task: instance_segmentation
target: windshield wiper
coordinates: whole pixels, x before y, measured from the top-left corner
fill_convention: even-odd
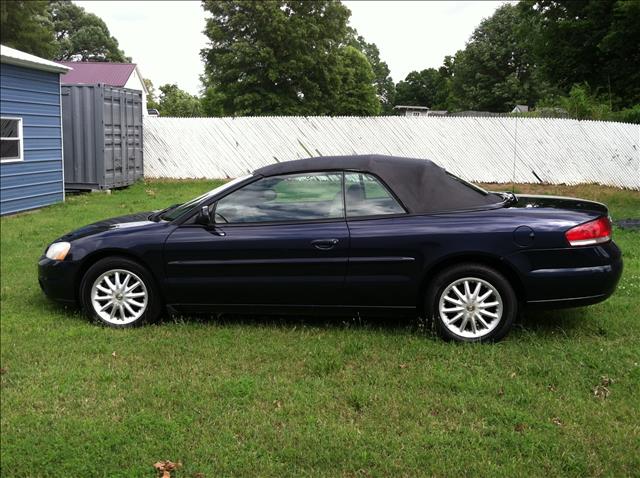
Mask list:
[[[156,222],[158,222],[161,218],[162,220],[162,215],[166,213],[180,205],[180,203],[176,203],[168,207],[153,213],[149,216],[149,220]]]

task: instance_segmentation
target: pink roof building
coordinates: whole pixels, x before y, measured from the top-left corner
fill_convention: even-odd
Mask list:
[[[104,84],[117,87],[122,87],[131,89],[141,91],[143,96],[143,104],[146,105],[146,96],[148,92],[141,75],[136,64],[130,63],[94,62],[83,62],[61,61],[57,63],[73,69],[61,76],[61,84]],[[146,107],[142,109],[146,116]]]

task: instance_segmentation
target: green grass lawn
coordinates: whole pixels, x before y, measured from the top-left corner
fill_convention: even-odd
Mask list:
[[[152,466],[158,460],[181,461],[184,467],[172,476],[293,476],[367,477],[372,476],[638,476],[640,460],[640,232],[615,229],[615,239],[624,252],[625,270],[617,293],[607,302],[582,309],[527,314],[507,339],[496,345],[458,345],[439,341],[417,321],[395,320],[236,318],[175,320],[132,330],[113,330],[90,324],[76,311],[66,310],[47,301],[38,288],[36,263],[46,244],[66,231],[102,218],[161,207],[193,197],[218,184],[211,181],[173,182],[145,182],[112,194],[89,194],[67,197],[67,202],[27,214],[1,219],[1,476],[31,477],[156,476]],[[640,193],[588,186],[572,188],[517,186],[522,191],[586,196],[608,202],[614,219],[640,217]]]

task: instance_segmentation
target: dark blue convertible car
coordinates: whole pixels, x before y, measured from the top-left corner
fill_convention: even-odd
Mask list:
[[[173,313],[218,312],[343,312],[367,314],[423,314],[433,319],[442,337],[460,341],[495,341],[507,334],[520,308],[530,306],[569,307],[593,304],[612,295],[622,271],[621,252],[611,239],[611,225],[605,205],[579,199],[491,193],[455,177],[430,161],[382,156],[347,156],[315,158],[274,164],[227,183],[191,201],[165,209],[106,220],[79,229],[52,242],[39,262],[39,283],[46,294],[55,300],[80,304],[89,316],[110,326],[123,327],[154,320],[165,310]]]

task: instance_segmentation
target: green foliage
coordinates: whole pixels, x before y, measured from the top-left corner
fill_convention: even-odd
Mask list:
[[[606,77],[606,84],[603,75],[602,88],[611,89],[614,100],[617,106],[628,107],[640,103],[640,1],[636,0],[619,1],[613,5],[612,19],[607,33],[599,44],[599,48],[605,61]]]
[[[516,6],[506,4],[496,10],[492,17],[483,20],[473,33],[465,49],[456,53],[451,69],[452,108],[500,112],[508,112],[517,104],[533,105],[540,95],[541,84],[534,71],[532,58],[526,41],[522,36],[522,30],[531,30],[531,24],[525,25]]]
[[[390,75],[390,70],[386,62],[380,60],[380,53],[378,47],[373,43],[369,43],[353,29],[350,44],[364,54],[369,62],[373,71],[374,77],[373,82],[377,91],[377,95],[381,105],[381,110],[383,114],[391,114],[395,103],[395,85],[393,80]]]
[[[204,116],[211,117],[220,117],[224,116],[224,95],[218,91],[215,86],[209,84],[206,75],[202,75],[200,79],[203,85],[203,90],[201,96],[201,105]]]
[[[305,1],[298,0],[257,2],[241,0],[223,2],[205,0],[202,5],[209,14],[205,31],[210,40],[209,47],[201,51],[206,67],[206,87],[212,87],[216,97],[215,105],[221,105],[224,115],[311,115],[340,114],[346,111],[373,111],[368,91],[374,77],[362,72],[363,63],[344,47],[349,43],[349,31],[347,24],[350,12],[342,3],[327,0]],[[358,68],[347,68],[344,63],[345,56],[357,61]],[[355,94],[355,87],[365,90],[362,94]],[[354,82],[366,80],[370,82],[354,86]]]
[[[592,88],[610,93],[612,103],[616,107],[632,106],[640,101],[640,4],[637,0],[539,0],[522,2],[519,7],[526,17],[535,20],[537,28],[529,37],[534,59],[544,79],[557,87],[566,95],[575,84],[588,83]]]
[[[159,111],[161,116],[176,117],[196,117],[203,116],[203,111],[199,98],[188,93],[182,90],[175,84],[166,84],[159,87],[160,92],[159,105]]]
[[[396,86],[396,104],[401,105],[422,106],[426,106],[432,109],[446,109],[450,91],[449,86],[449,82],[444,72],[431,68],[419,71],[414,71],[408,74],[405,80],[399,82]]]
[[[580,119],[589,119],[602,120],[607,119],[611,111],[609,104],[604,100],[591,92],[590,87],[586,84],[581,85],[574,85],[571,89],[568,96],[559,98],[559,106],[566,110],[571,118]]]
[[[54,37],[53,25],[48,16],[47,1],[21,0],[0,0],[0,43],[19,50],[45,58],[52,58],[57,49]]]
[[[630,123],[640,124],[640,104],[637,104],[631,107],[611,113],[609,119],[616,121]]]
[[[201,98],[201,104],[204,115],[208,117],[220,117],[224,116],[224,111],[223,106],[224,100],[224,96],[215,89],[215,87],[209,86],[204,90],[204,94]]]
[[[67,195],[66,202],[25,214],[0,218],[1,263],[0,392],[0,467],[3,477],[154,477],[153,462],[167,459],[184,463],[176,477],[418,477],[422,476],[523,477],[636,476],[640,465],[638,442],[640,371],[637,348],[640,338],[640,234],[615,227],[614,238],[624,252],[625,267],[618,289],[608,301],[590,307],[549,312],[527,311],[506,341],[493,345],[445,343],[426,332],[423,323],[396,316],[375,319],[241,316],[166,319],[158,325],[116,330],[92,324],[73,308],[64,308],[46,300],[38,286],[36,264],[48,242],[77,227],[108,217],[161,208],[190,199],[220,184],[216,181],[145,181],[112,193]],[[523,191],[584,197],[607,203],[614,219],[640,217],[640,193],[612,188],[539,186]],[[594,388],[602,383],[602,375],[612,379],[607,399],[594,396]]]
[[[336,90],[338,82],[335,72],[338,65],[337,48],[346,37],[346,22],[349,12],[341,5],[330,2],[261,2],[239,1],[226,2],[204,1],[204,8],[211,13],[205,32],[210,39],[210,48],[203,50],[210,85],[222,94],[224,112],[229,115],[308,114],[327,113],[328,101]]]
[[[92,13],[88,13],[81,7],[67,0],[53,1],[49,7],[49,14],[54,28],[58,51],[55,56],[55,60],[78,61],[90,61],[123,62],[130,61],[118,47],[118,41],[111,35],[104,21]]]
[[[612,109],[632,107],[640,101],[640,2],[621,0],[525,0],[516,5],[504,5],[476,28],[465,48],[457,53],[454,58],[448,57],[439,72],[449,81],[450,93],[447,101],[448,109],[508,112],[517,104],[535,105],[545,111],[531,112],[531,116],[562,116],[565,108],[571,117],[598,119],[625,117],[634,118],[633,111],[618,116]],[[405,84],[398,86],[398,97],[420,98]]]
[[[331,107],[331,114],[349,116],[372,116],[380,114],[381,106],[377,94],[377,90],[374,84],[374,74],[371,65],[364,54],[354,47],[347,46],[340,49],[337,73],[339,82],[334,97],[335,104]]]
[[[612,111],[609,99],[606,95],[599,95],[593,92],[587,83],[574,85],[567,96],[555,96],[542,100],[537,104],[535,113],[541,113],[545,111],[560,111],[565,112],[564,116],[577,119],[587,119],[609,121],[615,121],[640,124],[640,104],[618,111]],[[552,114],[543,116],[554,116]]]
[[[118,41],[111,36],[105,22],[95,15],[87,12],[82,8],[67,0],[49,2],[44,1],[0,0],[0,40],[3,44],[47,59],[83,61],[106,61],[121,62],[130,61],[118,47]]]
[[[155,109],[159,110],[160,106],[157,100],[155,87],[150,79],[143,79],[144,84],[147,89],[147,102],[146,109]]]

